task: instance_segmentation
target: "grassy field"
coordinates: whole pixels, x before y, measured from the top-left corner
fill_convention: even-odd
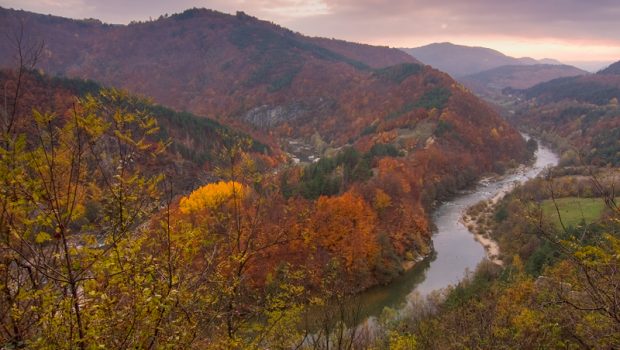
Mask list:
[[[568,197],[555,199],[562,218],[562,221],[566,227],[579,225],[583,220],[587,223],[592,223],[599,220],[605,208],[605,204],[602,198],[589,198]],[[541,203],[541,205],[544,215],[559,227],[560,223],[555,206],[552,200],[546,200]],[[616,198],[617,202],[620,198]]]

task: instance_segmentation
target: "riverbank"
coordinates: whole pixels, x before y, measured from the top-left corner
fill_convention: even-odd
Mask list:
[[[559,157],[542,145],[537,152],[534,164],[523,165],[500,176],[492,176],[481,179],[475,187],[441,204],[432,212],[432,221],[436,231],[432,237],[433,254],[411,267],[405,266],[404,272],[388,285],[376,286],[357,295],[356,304],[363,305],[365,310],[362,317],[379,316],[385,307],[396,309],[402,308],[413,293],[424,297],[436,291],[457,283],[477,267],[482,260],[488,257],[495,262],[501,261],[501,252],[494,241],[482,232],[478,235],[472,235],[467,226],[471,226],[473,233],[484,229],[484,224],[471,221],[474,217],[463,218],[467,210],[482,202],[497,203],[508,193],[514,189],[515,183],[523,183],[539,175],[546,167],[556,165]]]
[[[502,190],[489,200],[481,202],[474,206],[467,209],[459,221],[468,229],[468,231],[474,235],[474,239],[482,245],[485,251],[488,260],[499,266],[503,266],[503,262],[500,257],[500,249],[498,243],[490,237],[489,232],[484,223],[491,219],[497,204],[510,190]],[[472,209],[479,206],[483,206],[483,209],[477,213],[473,213]]]
[[[504,187],[497,192],[489,199],[484,200],[470,207],[466,208],[459,220],[474,237],[477,242],[481,244],[485,251],[487,259],[497,265],[503,266],[503,261],[501,260],[499,244],[491,238],[489,229],[486,224],[491,221],[497,205],[512,189]],[[504,180],[512,176],[524,175],[527,169],[527,165],[522,165],[500,176],[492,177],[482,180],[490,182],[492,181],[497,182]]]

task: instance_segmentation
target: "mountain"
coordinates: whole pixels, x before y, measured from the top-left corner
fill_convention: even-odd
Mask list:
[[[446,72],[455,78],[459,78],[501,66],[514,65],[555,64],[560,64],[557,60],[545,59],[538,61],[530,57],[518,58],[510,57],[498,51],[488,48],[457,45],[447,42],[443,43],[435,43],[415,48],[406,48],[401,49],[424,63]]]
[[[313,38],[306,38],[311,42],[339,54],[364,63],[373,68],[380,68],[395,65],[401,63],[416,63],[420,64],[422,63],[410,55],[398,49],[380,46],[375,46],[363,44],[348,42],[341,40],[315,37]]]
[[[620,75],[616,73],[619,66],[618,62],[595,74],[572,77],[559,78],[530,87],[521,91],[525,98],[530,99],[535,99],[541,103],[550,102],[558,102],[564,100],[572,100],[599,105],[607,104],[612,98],[620,98]]]
[[[518,65],[502,66],[460,78],[459,81],[469,88],[479,94],[485,94],[500,93],[504,88],[522,89],[526,89],[538,84],[558,78],[585,75],[590,73],[572,66],[563,65],[537,64],[535,65]]]
[[[310,38],[240,12],[235,16],[203,9],[193,9],[153,21],[123,25],[108,25],[95,20],[76,20],[3,9],[0,13],[0,22],[5,33],[17,32],[21,20],[28,38],[45,41],[45,49],[38,66],[48,74],[93,79],[106,85],[124,88],[134,93],[149,96],[160,104],[202,115],[211,116],[224,123],[257,134],[271,136],[276,140],[282,138],[308,138],[316,133],[333,148],[371,138],[374,134],[404,127],[405,118],[413,118],[416,123],[429,116],[420,112],[435,110],[453,113],[459,124],[476,124],[483,128],[468,133],[487,135],[488,129],[506,130],[496,141],[483,136],[484,142],[500,143],[513,138],[514,133],[494,114],[467,92],[462,91],[450,77],[427,66],[417,64],[415,60],[397,50],[323,39]],[[12,65],[11,42],[4,35],[0,40],[0,66]],[[396,62],[400,65],[376,68]],[[513,148],[506,145],[498,148],[508,150]],[[437,123],[441,113],[433,116]],[[480,153],[477,157],[489,157]]]
[[[555,65],[563,65],[563,63],[555,59],[548,58],[544,58],[539,60],[538,59],[538,63],[542,64]]]
[[[620,75],[618,71],[620,61],[595,74],[555,79],[523,90],[507,89],[509,93],[519,96],[523,101],[514,107],[515,113],[510,117],[515,125],[520,125],[554,145],[563,152],[562,163],[566,165],[579,165],[584,162],[601,165],[620,165],[620,108],[618,102],[620,98]]]
[[[597,74],[601,75],[620,75],[620,61],[619,61],[612,64],[606,68],[602,70]]]
[[[194,9],[156,21],[120,26],[103,24],[97,21],[79,21],[3,9],[0,14],[5,31],[12,32],[17,24],[16,18],[22,18],[30,35],[44,41],[46,48],[39,66],[48,73],[96,80],[106,85],[126,88],[133,92],[153,97],[157,102],[182,110],[188,110],[200,115],[211,115],[244,125],[251,123],[260,128],[272,129],[294,120],[299,130],[319,128],[322,134],[333,134],[337,125],[328,126],[318,119],[334,116],[337,122],[348,116],[360,118],[346,112],[346,102],[338,100],[345,91],[364,90],[362,81],[377,82],[371,68],[396,63],[416,63],[414,59],[397,50],[322,39],[308,38],[267,22],[250,17],[242,13],[232,16],[208,10]],[[11,44],[3,37],[0,47],[5,54],[0,56],[0,64],[7,66],[11,64]],[[354,120],[342,120],[350,125]]]

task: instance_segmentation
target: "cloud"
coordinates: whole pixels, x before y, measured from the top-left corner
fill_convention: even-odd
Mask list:
[[[327,4],[320,0],[302,1],[304,0],[291,0],[287,1],[282,1],[278,4],[273,4],[264,11],[273,13],[277,15],[292,18],[300,18],[321,15],[325,15],[330,13]]]
[[[82,13],[90,12],[94,9],[86,3],[85,0],[0,0],[0,6],[8,8],[22,9],[42,13],[49,13],[62,15],[67,17],[78,18],[82,18]]]
[[[392,1],[364,0],[325,0],[332,13],[321,18],[309,18],[299,24],[306,30],[319,31],[321,27],[312,24],[312,22],[335,24],[340,21],[349,28],[347,35],[363,32],[365,37],[390,35],[403,36],[432,34],[445,23],[448,30],[443,34],[475,34],[482,35],[497,34],[532,37],[584,38],[620,40],[620,1],[603,0],[597,1],[569,0],[532,0],[510,1],[486,0],[396,0]],[[379,25],[380,31],[375,31],[374,25]],[[380,24],[391,23],[389,27]]]
[[[488,0],[395,0],[391,1],[367,0],[325,0],[331,13],[325,15],[302,18],[287,22],[288,26],[305,33],[320,36],[332,36],[336,33],[344,39],[375,44],[389,44],[393,46],[415,46],[438,41],[448,41],[501,48],[511,54],[544,57],[560,54],[560,58],[576,57],[581,54],[587,54],[589,59],[619,59],[620,53],[620,1],[614,0],[587,1],[579,0],[532,0],[510,1]],[[584,53],[584,46],[592,50]]]

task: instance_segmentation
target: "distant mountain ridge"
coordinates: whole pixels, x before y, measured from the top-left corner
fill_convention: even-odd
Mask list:
[[[544,140],[553,144],[561,151],[565,151],[562,157],[562,163],[569,165],[580,165],[583,161],[594,164],[620,166],[620,107],[618,103],[620,99],[620,60],[597,73],[581,76],[560,78],[545,82],[523,90],[512,90],[507,92],[521,97],[521,102],[516,105],[516,112],[511,117],[514,124],[526,127]]]
[[[602,75],[620,75],[620,61],[619,61],[612,64],[606,68],[598,72],[597,74]]]
[[[564,65],[536,64],[538,65],[516,65],[502,66],[460,78],[459,81],[476,93],[483,94],[501,93],[504,88],[520,89],[526,89],[547,81],[559,78],[586,75],[590,73],[572,66]]]
[[[537,60],[528,57],[516,58],[508,56],[496,50],[483,47],[474,47],[454,44],[447,42],[442,43],[436,43],[414,48],[403,48],[402,50],[424,63],[446,72],[457,79],[461,77],[477,73],[498,67],[512,65],[558,64],[562,64],[558,61],[553,59],[547,59]]]
[[[560,78],[545,82],[517,92],[521,94],[527,99],[535,99],[540,102],[546,103],[553,102],[558,102],[564,100],[569,100],[598,105],[606,105],[612,99],[620,99],[620,60],[607,68],[597,73],[583,76],[569,77]]]

